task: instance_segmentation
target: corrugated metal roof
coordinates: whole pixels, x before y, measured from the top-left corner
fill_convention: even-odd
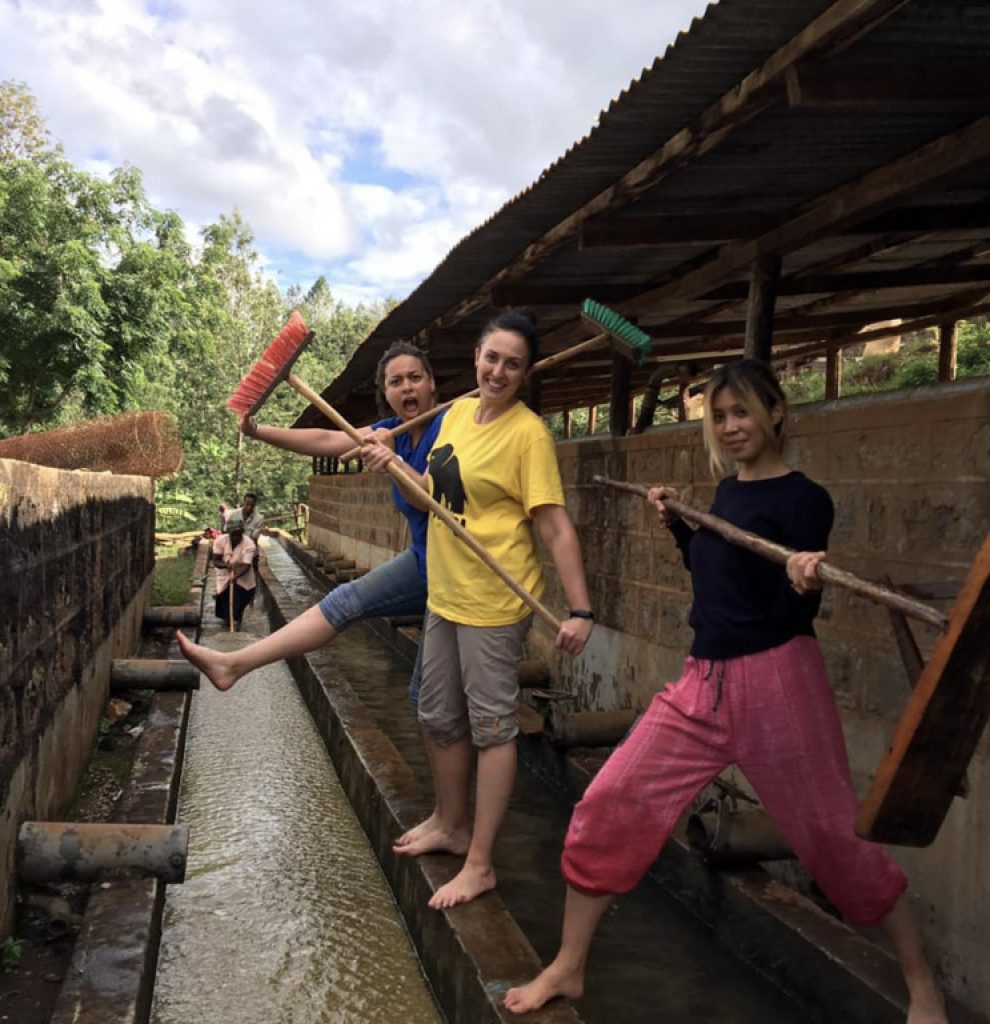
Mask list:
[[[525,190],[459,243],[421,285],[375,329],[324,395],[358,415],[380,353],[395,339],[413,336],[442,318],[515,261],[530,246],[649,157],[833,5],[826,0],[720,0],[600,114],[599,123]],[[816,198],[990,112],[990,90],[967,101],[882,105],[857,109],[787,106],[781,90],[780,100],[739,125],[705,153],[694,156],[607,216],[618,218],[695,214],[732,216],[742,211],[784,220]],[[922,62],[949,67],[981,62],[990,33],[990,5],[972,0],[910,0],[828,61],[834,75],[852,75]],[[717,252],[718,242],[702,241],[631,249],[579,249],[576,237],[548,251],[514,283],[525,286],[595,288],[626,283],[644,291]],[[932,231],[900,243],[893,261],[881,251],[855,260],[858,269],[910,267],[945,257],[969,242],[957,231],[932,245]],[[786,274],[856,255],[865,240],[859,235],[835,234],[787,255]],[[919,198],[947,204],[990,200],[987,188],[977,174]],[[453,350],[456,363],[468,366],[466,340],[436,347],[440,382],[461,371],[446,358]],[[485,303],[457,320],[457,337],[470,338],[495,309]],[[541,308],[541,320],[550,330],[573,319],[575,300]],[[705,305],[681,300],[648,319],[659,323],[705,312]],[[313,409],[298,420],[301,425],[320,421]],[[836,308],[849,307],[849,297],[837,297]],[[862,304],[864,312],[878,306],[872,298]],[[783,299],[781,309],[800,305]],[[921,297],[941,294],[930,287]]]

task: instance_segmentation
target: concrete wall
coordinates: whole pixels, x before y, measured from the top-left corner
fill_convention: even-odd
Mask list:
[[[106,700],[111,659],[132,653],[139,637],[142,611],[149,599],[154,558],[153,484],[148,478],[61,471],[0,458],[0,680],[0,935],[10,928],[13,910],[13,877],[16,834],[22,820],[57,818],[64,810],[86,763]]]
[[[829,489],[838,510],[829,555],[836,563],[864,576],[910,582],[961,579],[990,527],[990,383],[981,381],[800,407],[790,416],[790,461]],[[580,706],[601,710],[644,706],[655,692],[678,674],[691,638],[687,622],[691,598],[689,581],[673,543],[642,500],[598,488],[590,482],[595,473],[639,482],[665,482],[688,490],[687,498],[706,508],[714,494],[697,422],[621,439],[582,439],[558,445],[568,505],[580,535],[598,625],[586,651],[575,660],[558,654],[545,627],[535,627],[529,646],[549,662],[559,683],[578,694]],[[990,974],[982,967],[990,940],[990,884],[981,869],[990,845],[990,738],[985,737],[970,768],[970,797],[955,802],[936,844],[927,849],[893,851],[911,876],[919,918],[954,995],[975,1008],[990,1011]],[[856,786],[863,793],[884,751],[910,690],[885,609],[835,588],[827,588],[818,629],[845,728]],[[398,551],[386,480],[370,476],[314,478],[311,504],[323,518],[312,542],[354,552],[361,547]],[[546,604],[560,611],[567,606],[549,562]],[[911,624],[926,654],[934,639],[931,629]]]

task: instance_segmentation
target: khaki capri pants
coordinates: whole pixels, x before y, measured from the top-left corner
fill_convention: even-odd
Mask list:
[[[519,692],[518,678],[524,639],[532,621],[532,615],[517,623],[504,626],[472,626],[454,623],[428,611],[424,625],[422,678],[417,715],[424,730],[440,746],[450,746],[469,734],[473,744],[481,749],[510,743],[517,736],[516,709]]]

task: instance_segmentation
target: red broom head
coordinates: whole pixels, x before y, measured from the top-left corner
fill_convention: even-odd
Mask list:
[[[240,413],[254,414],[269,396],[274,388],[286,375],[305,345],[314,336],[308,330],[301,316],[297,311],[293,311],[289,320],[251,369],[242,379],[234,393],[227,401],[227,406]]]

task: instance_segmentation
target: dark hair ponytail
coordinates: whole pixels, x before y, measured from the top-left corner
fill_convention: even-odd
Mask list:
[[[517,334],[522,337],[527,347],[529,358],[529,366],[536,362],[539,354],[539,342],[536,318],[530,309],[523,308],[512,308],[504,311],[489,321],[483,329],[479,337],[476,347],[480,348],[488,335],[499,330],[509,331]]]

